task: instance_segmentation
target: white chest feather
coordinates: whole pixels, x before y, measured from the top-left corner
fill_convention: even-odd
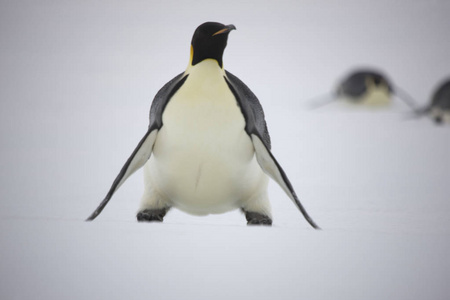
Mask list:
[[[245,131],[245,120],[237,103],[224,78],[224,72],[214,60],[206,60],[189,69],[189,76],[182,86],[168,103],[163,114],[163,125],[158,134],[148,168],[152,185],[179,208],[195,214],[219,213],[236,208],[238,202],[252,195],[264,176],[255,159],[253,145],[250,138]]]
[[[345,102],[350,105],[353,106],[353,105],[370,107],[374,108],[379,107],[385,107],[390,105],[392,101],[391,100],[391,95],[389,91],[386,86],[377,87],[373,86],[369,86],[368,90],[360,97],[357,100],[345,97],[343,97],[343,100],[347,100]]]
[[[360,102],[364,105],[375,107],[380,107],[387,106],[391,104],[391,98],[390,93],[388,89],[384,87],[378,88],[379,87],[374,87],[369,89],[367,93],[363,96]]]

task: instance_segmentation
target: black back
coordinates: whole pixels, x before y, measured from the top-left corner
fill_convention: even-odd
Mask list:
[[[441,84],[434,94],[432,98],[431,105],[432,107],[436,107],[440,108],[444,110],[450,110],[450,79]]]
[[[248,135],[255,134],[263,141],[267,149],[271,150],[271,141],[267,126],[263,109],[258,99],[250,89],[237,77],[226,70],[226,81],[234,95],[240,107],[245,119],[246,125],[245,129]]]
[[[149,133],[155,129],[160,129],[163,124],[162,119],[162,115],[167,104],[172,97],[178,90],[187,79],[188,75],[184,76],[184,72],[178,75],[171,80],[162,87],[155,96],[151,105],[149,116],[150,119],[149,124]]]
[[[337,96],[346,96],[352,98],[358,98],[362,96],[366,93],[368,88],[366,80],[370,77],[376,85],[385,84],[388,88],[391,93],[393,90],[392,86],[385,76],[378,71],[368,70],[360,70],[352,73],[341,82],[338,87],[337,92]]]

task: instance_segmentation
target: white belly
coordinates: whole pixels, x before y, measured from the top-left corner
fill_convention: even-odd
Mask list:
[[[165,109],[163,116],[163,125],[158,134],[153,150],[153,156],[146,165],[149,183],[159,193],[170,201],[171,205],[193,214],[221,213],[239,207],[239,203],[249,198],[264,188],[265,176],[256,161],[252,141],[244,130],[245,120],[235,99],[223,77],[223,72],[214,61],[207,60],[192,68],[188,79],[170,101]]]
[[[383,108],[391,105],[392,101],[391,94],[386,86],[383,85],[379,87],[373,86],[369,86],[368,91],[361,97],[359,97],[356,101],[353,99],[344,98],[348,104],[368,107],[375,108]]]
[[[391,98],[390,93],[386,90],[384,89],[374,88],[368,92],[363,98],[362,96],[361,103],[364,105],[375,107],[382,107],[387,106],[391,104]]]

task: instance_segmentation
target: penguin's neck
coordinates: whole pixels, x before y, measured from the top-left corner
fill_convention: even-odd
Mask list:
[[[217,83],[223,83],[224,79],[225,73],[224,69],[220,67],[217,61],[213,59],[206,59],[194,65],[189,65],[185,71],[185,75],[189,75],[189,82],[192,84],[199,84],[205,87],[213,88]]]

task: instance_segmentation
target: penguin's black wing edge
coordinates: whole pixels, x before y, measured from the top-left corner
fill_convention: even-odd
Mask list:
[[[264,144],[258,136],[252,133],[251,137],[255,150],[257,160],[259,164],[265,173],[269,175],[274,181],[276,181],[301,212],[304,217],[309,224],[315,229],[321,229],[313,220],[309,215],[299,200],[286,174],[275,158],[271,152]]]
[[[316,229],[321,229],[312,219],[308,214],[299,200],[286,174],[271,152],[271,144],[263,110],[259,101],[250,89],[239,79],[226,70],[226,81],[232,92],[237,100],[245,119],[246,123],[245,130],[252,140],[255,150],[257,160],[263,171],[279,184],[280,186],[301,212],[309,224]]]
[[[418,108],[417,101],[405,90],[396,84],[393,88],[392,86],[391,89],[395,95],[407,105],[413,112],[418,113],[420,114],[421,110],[424,110]]]
[[[92,214],[88,217],[86,221],[91,221],[95,219],[102,211],[110,200],[115,192],[125,181],[125,180],[137,170],[142,167],[149,158],[151,154],[153,146],[158,130],[156,129],[146,133],[137,146],[130,157],[128,159],[115,179],[111,187],[106,196],[100,204]]]
[[[229,87],[237,100],[245,119],[246,125],[245,129],[248,134],[254,133],[258,135],[262,140],[265,146],[270,150],[271,148],[271,141],[267,126],[263,109],[258,99],[250,89],[238,78],[234,75],[227,71],[226,72],[226,81]]]
[[[115,179],[106,196],[96,209],[85,221],[92,221],[101,213],[112,197],[115,192],[126,180],[130,176],[147,162],[151,155],[158,131],[162,126],[162,115],[165,108],[170,99],[186,80],[187,76],[183,76],[185,73],[181,73],[163,86],[156,95],[152,103],[150,111],[150,122],[148,130],[124,165]]]

